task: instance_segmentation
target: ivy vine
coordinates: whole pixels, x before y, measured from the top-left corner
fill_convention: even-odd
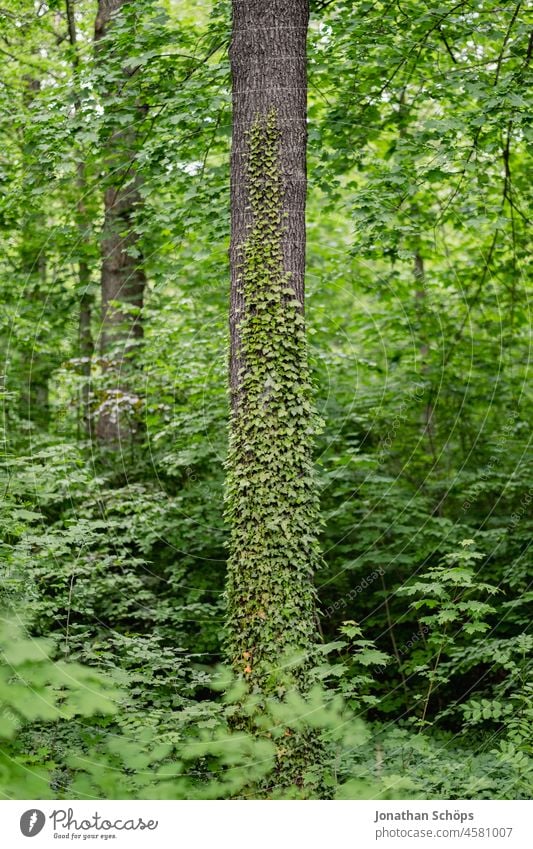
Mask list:
[[[316,641],[316,622],[313,574],[321,559],[316,535],[319,524],[319,503],[311,456],[313,436],[317,428],[309,372],[304,317],[283,258],[284,193],[279,161],[280,132],[274,110],[256,119],[247,135],[247,190],[252,220],[241,253],[239,283],[244,305],[238,326],[240,363],[236,402],[230,428],[227,486],[227,517],[231,526],[227,592],[230,655],[235,668],[255,690],[283,692],[287,686],[304,687],[310,664],[310,650]]]

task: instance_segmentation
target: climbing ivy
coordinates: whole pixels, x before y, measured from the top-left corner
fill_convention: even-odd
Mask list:
[[[248,133],[247,190],[251,219],[246,240],[241,248],[238,285],[243,304],[238,326],[238,380],[234,392],[227,467],[226,514],[231,526],[227,584],[229,653],[235,670],[247,683],[249,692],[258,694],[260,710],[295,691],[308,693],[314,657],[309,650],[317,638],[313,574],[321,559],[316,534],[319,524],[319,505],[311,458],[312,437],[318,426],[313,407],[302,306],[284,266],[282,242],[284,230],[283,185],[279,162],[280,133],[274,110],[267,115],[256,119]],[[313,786],[320,792],[322,743],[312,729],[287,729],[276,745],[275,786]]]
[[[247,237],[241,248],[239,286],[244,306],[239,319],[239,373],[230,430],[226,495],[227,517],[231,526],[227,592],[230,656],[235,667],[250,684],[252,690],[283,693],[288,685],[305,686],[311,662],[309,647],[316,639],[315,598],[312,579],[320,558],[316,534],[319,524],[319,505],[311,458],[312,437],[317,427],[312,398],[302,306],[297,298],[289,273],[284,270],[282,241],[284,229],[283,186],[279,163],[280,132],[274,110],[256,119],[248,133],[247,190],[251,216]]]

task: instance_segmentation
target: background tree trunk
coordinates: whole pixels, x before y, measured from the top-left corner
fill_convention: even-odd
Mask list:
[[[81,391],[80,404],[81,421],[85,433],[89,438],[92,434],[91,397],[90,381],[91,377],[91,365],[94,348],[91,326],[92,306],[92,296],[87,292],[81,292],[78,332],[79,355],[80,361],[79,373],[83,380]],[[79,277],[81,285],[85,277],[88,287],[90,278],[89,269],[84,261],[80,261]]]
[[[143,109],[137,106],[130,124],[111,133],[106,152],[107,185],[104,196],[104,224],[102,242],[101,290],[102,322],[100,338],[100,350],[107,376],[107,386],[99,410],[96,435],[106,443],[127,442],[140,431],[139,415],[140,399],[136,386],[135,359],[139,343],[143,335],[141,315],[146,281],[135,225],[135,216],[142,202],[139,191],[140,179],[135,165],[137,141],[136,120],[142,117]],[[110,31],[113,16],[127,4],[122,0],[99,0],[95,29],[95,40],[97,44]],[[97,47],[105,62],[107,47],[104,42]],[[109,92],[108,97],[117,97],[117,92]],[[128,72],[124,69],[124,78],[128,77]]]
[[[46,349],[45,317],[47,294],[46,222],[42,210],[34,208],[27,216],[22,227],[22,235],[19,266],[24,288],[25,311],[32,315],[35,322],[30,342],[31,346],[24,359],[23,368],[24,373],[21,410],[23,417],[44,429],[48,428],[50,420],[49,382],[53,367],[54,358]],[[24,105],[29,109],[41,88],[41,81],[30,75],[25,75]],[[26,160],[26,149],[23,147],[22,158]]]
[[[415,254],[413,271],[416,285],[415,294],[420,321],[424,324],[426,323],[427,301],[425,268],[422,254],[418,248]],[[428,391],[429,396],[424,408],[422,420],[423,431],[427,438],[430,452],[434,462],[438,459],[435,444],[435,432],[434,409],[431,399],[432,391],[431,386]],[[422,375],[427,378],[429,367],[428,359],[429,351],[425,330],[421,330],[422,340],[420,347],[420,354]]]
[[[78,264],[79,298],[78,339],[79,372],[82,382],[79,400],[78,420],[82,425],[85,436],[92,436],[92,420],[90,407],[91,397],[90,383],[92,358],[94,351],[94,346],[91,328],[93,297],[90,291],[91,273],[87,258],[85,241],[88,234],[88,223],[84,201],[87,185],[84,162],[81,156],[77,164],[76,183],[77,196],[76,211],[79,240],[78,249],[80,253]],[[73,72],[74,102],[76,112],[80,111],[80,82],[79,78],[80,62],[78,50],[75,8],[76,0],[66,0],[68,36],[72,53],[71,58]]]

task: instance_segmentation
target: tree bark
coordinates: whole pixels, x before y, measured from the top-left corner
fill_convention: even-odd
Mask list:
[[[416,285],[415,294],[416,301],[419,308],[419,313],[420,321],[424,321],[425,315],[427,308],[426,281],[424,260],[422,255],[418,249],[415,254],[413,271]],[[429,397],[424,408],[422,419],[423,432],[427,438],[430,452],[434,462],[437,460],[434,429],[435,425],[434,418],[434,410],[431,398],[432,390],[430,386]],[[427,361],[429,350],[424,331],[422,333],[422,341],[420,347],[421,366],[422,374],[427,377],[429,366]]]
[[[80,300],[78,332],[78,339],[80,366],[79,372],[83,382],[81,387],[80,408],[81,420],[86,437],[92,437],[91,396],[91,365],[94,349],[91,326],[92,307],[93,301],[91,295],[85,290],[81,295]],[[86,263],[81,259],[79,271],[80,285],[83,285],[84,277],[89,285],[89,269]]]
[[[308,20],[308,0],[233,0],[233,36],[230,52],[233,92],[233,131],[231,161],[231,222],[230,389],[232,402],[226,491],[228,519],[231,525],[227,586],[229,655],[236,673],[246,681],[250,691],[275,701],[294,688],[305,696],[313,677],[314,652],[318,637],[313,574],[320,560],[316,531],[319,525],[319,506],[311,454],[314,423],[303,315],[304,307],[306,168],[306,36]],[[275,780],[278,786],[308,786],[305,776],[320,762],[322,748],[313,730],[287,728],[283,743],[278,747]]]
[[[36,322],[34,333],[31,339],[31,348],[25,353],[23,367],[22,415],[29,421],[47,430],[50,422],[49,387],[50,376],[53,369],[53,356],[43,348],[43,334],[41,323],[46,306],[47,260],[43,235],[46,230],[42,209],[30,209],[22,228],[22,238],[20,252],[20,271],[23,277],[25,298],[28,312],[33,315]],[[41,87],[41,82],[30,75],[25,75],[24,105],[30,108]],[[27,152],[23,149],[23,161]]]
[[[53,358],[46,352],[42,350],[43,340],[43,333],[40,327],[46,304],[46,259],[43,246],[39,243],[35,244],[35,234],[43,232],[43,223],[41,215],[36,215],[23,229],[23,241],[20,268],[24,283],[27,308],[35,316],[36,322],[34,334],[31,339],[31,347],[27,353],[23,366],[24,374],[22,400],[22,413],[28,420],[47,430],[50,423],[49,382],[53,366]]]
[[[90,267],[85,254],[85,241],[87,237],[87,216],[84,201],[87,185],[84,162],[80,155],[77,165],[76,180],[77,199],[76,210],[80,257],[78,263],[78,279],[80,292],[78,330],[78,351],[79,361],[78,372],[82,380],[79,402],[78,420],[82,424],[85,435],[90,437],[92,433],[92,420],[90,407],[91,391],[90,386],[92,357],[94,349],[91,326],[93,298],[89,290],[91,279]],[[76,0],[65,0],[68,32],[68,37],[72,53],[71,59],[74,82],[74,105],[77,113],[80,108],[80,83],[79,76],[80,62],[78,50],[75,10]]]
[[[283,241],[283,262],[285,271],[291,273],[291,282],[303,313],[304,299],[305,247],[307,74],[306,44],[309,13],[307,0],[273,0],[267,3],[260,0],[233,0],[233,24],[230,54],[232,81],[233,125],[231,161],[231,238],[230,253],[231,275],[230,336],[230,388],[234,407],[238,398],[240,353],[239,322],[245,309],[242,291],[239,285],[240,252],[252,222],[252,218],[247,196],[246,175],[247,135],[257,117],[266,117],[271,110],[275,111],[280,132],[280,166],[284,188],[283,211],[285,215]]]
[[[135,359],[143,331],[141,314],[143,306],[146,279],[134,220],[142,202],[139,190],[140,179],[136,166],[137,137],[136,122],[143,114],[143,107],[137,106],[129,126],[115,130],[110,137],[106,153],[106,187],[104,195],[104,222],[101,249],[102,253],[101,284],[102,319],[100,339],[100,350],[108,383],[98,410],[97,435],[104,443],[127,443],[140,432],[139,410],[141,403],[136,386]],[[114,16],[126,5],[125,0],[99,0],[95,28],[95,39],[102,61],[106,61],[107,47],[105,41],[99,44],[110,31]],[[119,87],[120,91],[129,74],[124,68],[124,79]],[[117,98],[117,92],[107,93]]]

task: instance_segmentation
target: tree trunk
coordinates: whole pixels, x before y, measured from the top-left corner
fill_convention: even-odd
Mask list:
[[[415,296],[418,307],[420,321],[424,322],[427,307],[426,282],[424,262],[423,257],[418,249],[415,254],[414,267],[413,271],[416,285]],[[429,391],[429,396],[424,408],[422,420],[423,431],[428,441],[430,452],[434,462],[436,462],[437,458],[434,435],[434,410],[431,398],[431,387]],[[429,365],[427,361],[429,350],[424,330],[422,333],[422,342],[420,346],[420,352],[422,373],[426,378],[428,371]]]
[[[81,421],[85,435],[90,437],[92,432],[92,422],[90,406],[90,385],[92,357],[94,352],[91,324],[93,297],[89,290],[91,279],[90,268],[84,251],[87,234],[87,216],[84,203],[84,197],[87,187],[84,163],[80,153],[80,158],[77,164],[76,182],[77,198],[76,209],[80,256],[78,264],[78,278],[80,294],[78,328],[78,349],[79,361],[78,372],[82,380],[82,384],[79,399],[78,423]],[[77,113],[80,108],[80,88],[79,71],[80,65],[78,49],[75,10],[76,0],[66,0],[66,8],[68,36],[72,54],[71,58],[74,82],[74,105]]]
[[[231,165],[231,238],[230,387],[232,403],[227,486],[227,514],[231,527],[227,585],[229,652],[233,666],[255,692],[276,697],[293,688],[305,693],[310,683],[317,632],[313,575],[320,558],[316,534],[319,523],[319,508],[311,455],[314,423],[303,316],[304,298],[306,168],[306,37],[308,13],[307,0],[233,1],[233,36],[230,54],[233,83],[233,131]],[[278,752],[278,783],[301,784],[303,772],[318,758],[319,747],[312,735],[292,735],[288,728],[284,746]]]
[[[283,211],[286,215],[283,236],[283,263],[285,271],[292,274],[291,283],[303,313],[304,296],[305,246],[307,72],[306,46],[308,17],[308,3],[302,0],[291,3],[286,0],[273,0],[267,4],[260,0],[234,0],[232,40],[230,54],[232,78],[233,125],[231,163],[231,244],[230,249],[231,281],[230,333],[231,342],[230,377],[232,398],[235,405],[239,389],[239,321],[245,306],[239,279],[240,252],[253,220],[249,206],[247,178],[248,135],[256,119],[265,119],[270,112],[274,112],[280,134],[279,163],[283,184]]]
[[[40,329],[46,305],[46,259],[42,242],[36,242],[36,235],[43,232],[42,216],[38,215],[32,217],[23,229],[23,244],[21,250],[20,268],[25,288],[25,298],[28,311],[35,317],[35,330],[30,340],[31,346],[24,357],[23,370],[22,415],[30,421],[47,431],[50,423],[49,382],[53,366],[51,357],[43,348],[43,333]]]
[[[81,387],[80,408],[81,419],[86,436],[91,437],[92,433],[91,400],[91,365],[94,348],[91,327],[92,303],[92,296],[86,291],[81,292],[78,331],[79,356],[80,362],[79,372],[83,382]],[[84,277],[89,281],[89,269],[85,262],[80,260],[79,276],[81,285]]]
[[[109,443],[128,443],[140,430],[139,410],[141,403],[136,387],[135,359],[143,331],[141,318],[146,280],[139,244],[139,237],[135,229],[135,216],[142,202],[139,191],[140,179],[135,165],[137,144],[136,123],[143,114],[143,108],[136,106],[137,116],[132,115],[130,124],[111,133],[106,153],[106,187],[104,197],[104,223],[102,241],[101,291],[102,307],[102,322],[100,340],[100,349],[106,375],[106,385],[98,411],[97,434],[102,441]],[[97,43],[107,35],[112,26],[112,17],[126,5],[125,0],[99,0],[95,29],[95,39]],[[102,60],[106,60],[107,46],[104,41],[98,47]],[[120,92],[129,74],[124,68],[124,79],[117,85]]]
[[[30,208],[22,228],[22,237],[20,251],[20,270],[23,280],[26,310],[35,322],[33,334],[30,339],[30,349],[24,353],[23,370],[22,415],[29,421],[47,430],[50,422],[49,387],[50,376],[53,369],[53,356],[45,349],[42,322],[46,308],[47,258],[45,253],[46,235],[46,228],[42,210]],[[30,75],[25,75],[24,105],[30,108],[41,87],[41,82]],[[23,162],[26,158],[26,149],[22,150]]]

